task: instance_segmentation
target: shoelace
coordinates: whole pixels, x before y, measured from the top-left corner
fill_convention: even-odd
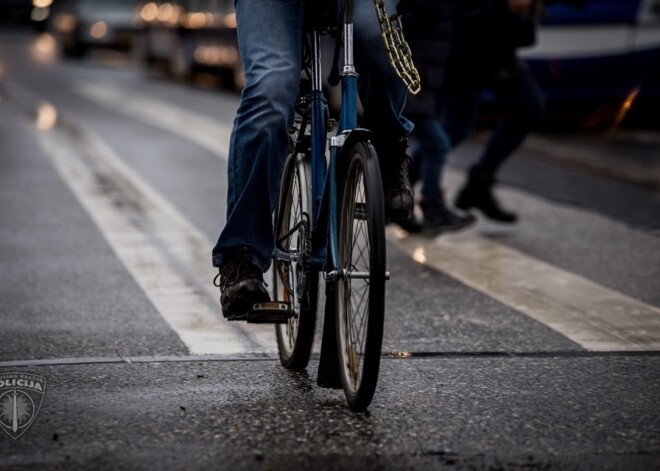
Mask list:
[[[220,278],[221,274],[220,272],[214,277],[213,281],[213,285],[217,287],[220,287]]]
[[[253,277],[259,278],[263,275],[256,266],[251,263],[249,252],[245,251],[240,251],[236,256],[224,264],[220,269],[218,273],[213,280],[213,284],[223,290],[229,285]]]
[[[411,157],[404,152],[400,159],[399,173],[398,174],[401,183],[408,183],[408,172],[409,164]]]

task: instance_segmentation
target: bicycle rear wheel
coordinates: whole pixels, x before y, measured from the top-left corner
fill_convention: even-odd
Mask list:
[[[315,331],[318,288],[318,272],[310,270],[312,205],[311,196],[310,163],[302,154],[294,155],[289,154],[285,165],[275,217],[275,240],[276,248],[287,256],[282,258],[274,257],[272,270],[273,278],[273,292],[276,300],[287,303],[292,307],[294,315],[285,323],[275,325],[279,356],[282,365],[288,369],[299,370],[306,368],[310,357]]]
[[[386,262],[384,201],[382,184],[375,151],[368,142],[356,142],[348,154],[348,164],[340,200],[339,243],[340,271],[336,288],[336,306],[337,336],[341,379],[347,401],[352,409],[364,410],[371,403],[378,379],[383,333],[385,294],[385,268]]]

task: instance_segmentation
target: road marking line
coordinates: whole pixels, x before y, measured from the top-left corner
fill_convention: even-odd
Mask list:
[[[524,254],[514,249],[492,241],[473,232],[428,239],[417,237],[400,237],[392,230],[387,233],[397,247],[412,257],[415,261],[430,266],[548,326],[591,351],[639,351],[660,349],[660,310],[579,276]]]
[[[444,236],[438,241],[415,238],[396,240],[390,236],[397,246],[414,258],[423,254],[427,264],[550,327],[586,348],[594,351],[619,350],[656,350],[660,348],[660,310],[579,276],[533,258],[502,244],[497,243],[473,232],[468,235]],[[123,90],[104,84],[80,84],[78,91],[89,99],[171,131],[204,147],[223,160],[227,159],[228,136],[231,129],[220,122]],[[118,104],[127,102],[131,106],[124,111]],[[208,132],[215,132],[218,138],[210,141]],[[447,176],[456,180],[455,172],[448,169]]]
[[[60,136],[50,133],[39,133],[39,141],[58,173],[97,225],[120,259],[160,313],[193,354],[228,354],[254,352],[273,352],[275,348],[273,329],[266,326],[245,327],[223,321],[211,306],[215,301],[216,293],[209,284],[216,271],[210,266],[209,255],[212,244],[168,202],[125,165],[101,139],[88,129],[81,127],[75,130],[82,135],[83,143],[92,150],[85,155],[86,161],[77,155]],[[193,277],[208,280],[205,284],[196,284],[171,265],[174,257]],[[103,189],[104,184],[110,184],[110,188]]]
[[[0,368],[10,368],[35,366],[39,367],[58,366],[90,365],[99,364],[131,364],[154,363],[202,362],[216,361],[218,362],[237,361],[270,361],[279,360],[279,356],[274,353],[260,353],[248,352],[246,353],[212,354],[202,354],[181,356],[169,355],[137,356],[82,357],[55,358],[39,359],[15,360],[0,361]]]
[[[136,93],[132,90],[119,88],[109,83],[95,84],[79,82],[75,88],[78,93],[92,101],[150,125],[166,130],[200,146],[214,156],[225,162],[229,159],[227,153],[231,132],[231,127],[221,122],[144,96]],[[322,337],[322,329],[316,329],[314,347],[314,351],[319,351]],[[263,276],[267,280],[271,280],[272,274],[270,270]]]
[[[227,161],[227,150],[229,146],[231,127],[195,113],[186,111],[179,107],[157,100],[138,95],[130,90],[118,88],[108,84],[92,84],[80,82],[75,88],[78,93],[90,100],[111,108],[133,118],[138,119],[146,123],[163,129],[192,141],[222,160]]]

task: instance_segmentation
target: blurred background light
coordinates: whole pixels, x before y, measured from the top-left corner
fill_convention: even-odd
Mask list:
[[[37,110],[36,125],[37,129],[45,131],[53,128],[57,121],[57,111],[55,107],[49,103],[45,102],[40,104]]]
[[[140,16],[142,20],[148,23],[154,22],[157,19],[159,10],[158,6],[153,2],[145,4],[142,8],[140,12]]]
[[[33,6],[36,8],[47,8],[51,6],[53,2],[53,0],[33,0]]]
[[[36,7],[32,9],[31,14],[31,20],[36,22],[40,22],[45,20],[49,17],[50,13],[50,8],[46,7]]]
[[[107,24],[103,21],[98,21],[90,27],[89,33],[91,37],[97,39],[101,39],[107,35],[108,29]]]
[[[416,262],[420,263],[424,263],[426,262],[426,258],[425,251],[423,247],[418,247],[414,249],[412,257]]]

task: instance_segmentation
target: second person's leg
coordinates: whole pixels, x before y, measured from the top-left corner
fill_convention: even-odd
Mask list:
[[[408,176],[408,158],[406,152],[406,138],[413,128],[412,123],[402,115],[407,91],[390,63],[382,40],[373,0],[355,0],[354,19],[355,43],[355,56],[359,81],[359,90],[364,110],[362,126],[373,131],[375,136],[374,143],[379,156],[384,184],[386,210],[391,218],[401,220],[409,218],[412,214],[414,204],[413,193]],[[395,1],[385,0],[389,11],[394,12]]]
[[[477,208],[490,219],[511,224],[517,220],[517,214],[501,206],[493,191],[496,180],[496,175],[502,165],[521,144],[527,135],[541,120],[544,114],[545,105],[543,93],[527,68],[520,62],[518,72],[512,77],[504,81],[496,82],[493,87],[498,99],[504,106],[504,117],[492,133],[478,162],[470,170],[468,181],[457,197],[456,205],[462,209]]]

